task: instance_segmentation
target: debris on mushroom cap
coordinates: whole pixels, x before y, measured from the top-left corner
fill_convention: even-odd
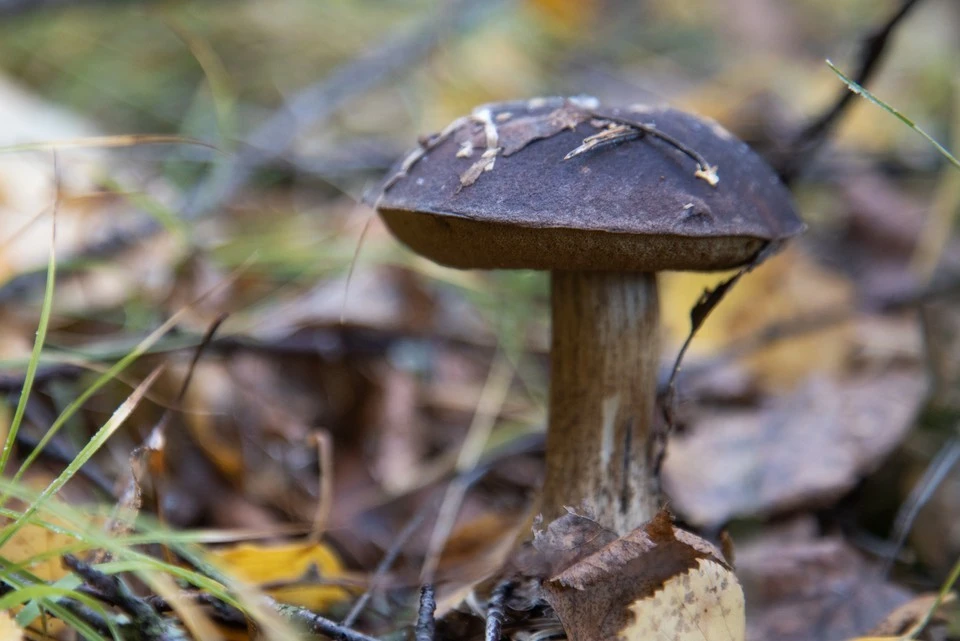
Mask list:
[[[583,121],[589,119],[591,126],[603,130],[585,138],[581,144],[563,157],[565,161],[603,145],[632,139],[648,134],[661,138],[693,158],[698,164],[694,176],[705,180],[714,187],[719,180],[716,173],[717,167],[707,164],[699,155],[674,138],[660,134],[655,125],[616,119],[589,118],[599,106],[599,102],[592,96],[566,99],[545,117],[541,114],[519,119],[505,126],[502,134],[506,142],[501,146],[501,133],[497,125],[512,119],[513,113],[509,111],[492,112],[498,105],[484,105],[473,109],[470,119],[482,125],[485,147],[484,161],[479,161],[470,166],[460,177],[461,187],[472,185],[483,172],[490,171],[494,168],[496,155],[502,151],[505,156],[516,153],[532,142],[551,136],[565,129],[574,129]],[[461,141],[456,157],[468,157],[476,145],[472,137]],[[449,125],[444,132],[430,140],[425,147],[429,147],[443,142],[452,130]],[[529,109],[537,109],[551,104],[550,99],[533,99],[526,104]],[[711,126],[715,132],[723,132],[723,137],[731,137],[729,133],[710,120]],[[413,163],[424,156],[418,153]],[[403,167],[404,175],[409,168],[410,164]],[[456,120],[455,124],[459,127],[462,120]]]
[[[582,144],[565,155],[563,160],[569,160],[581,154],[594,149],[604,144],[609,144],[639,137],[642,133],[635,128],[627,125],[621,124],[608,123],[605,129],[596,134],[589,136],[583,140]],[[604,121],[592,121],[591,125],[596,126]]]
[[[789,193],[772,170],[743,143],[718,130],[716,123],[671,108],[657,107],[640,112],[603,107],[594,99],[552,98],[484,105],[430,138],[399,163],[383,185],[375,205],[395,236],[419,253],[439,263],[462,268],[580,269],[637,271],[729,269],[749,262],[768,243],[780,241],[801,232],[804,226],[794,212]]]
[[[472,156],[474,148],[471,140],[466,140],[461,143],[460,149],[459,149],[456,154],[458,158],[469,158]]]
[[[705,180],[711,187],[715,187],[719,183],[719,178],[717,174],[717,166],[706,165],[706,166],[697,169],[694,174],[697,178]]]

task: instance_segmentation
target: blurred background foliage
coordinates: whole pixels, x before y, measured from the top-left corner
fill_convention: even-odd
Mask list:
[[[214,319],[230,314],[174,420],[190,438],[171,437],[155,506],[173,526],[264,527],[316,518],[319,453],[305,445],[317,431],[330,432],[334,450],[333,506],[325,506],[329,538],[348,568],[369,570],[402,524],[450,474],[496,354],[505,353],[515,376],[487,450],[543,429],[549,306],[544,274],[455,272],[429,264],[398,245],[359,201],[404,151],[482,102],[546,95],[591,94],[609,103],[666,102],[713,118],[772,158],[846,89],[823,61],[854,71],[862,37],[894,12],[897,2],[804,0],[459,0],[238,0],[201,2],[88,3],[9,15],[0,24],[0,145],[140,134],[181,135],[180,144],[84,149],[7,150],[0,159],[0,352],[11,408],[33,339],[43,286],[33,278],[47,263],[52,202],[57,201],[60,274],[41,382],[29,412],[24,444],[34,442],[99,369],[128,353],[147,332],[218,283],[224,287],[192,307],[151,358],[96,394],[55,444],[67,460],[159,358],[171,365],[150,401],[110,443],[73,497],[111,501],[110,485],[127,473],[130,449],[144,441],[163,409],[171,405],[193,348]],[[914,132],[863,100],[854,102],[835,134],[793,187],[809,230],[805,238],[745,279],[705,325],[688,362],[716,375],[681,388],[685,445],[666,468],[676,510],[692,524],[713,528],[737,520],[748,535],[763,518],[805,540],[883,556],[894,515],[927,464],[956,430],[956,336],[953,306],[927,310],[926,325],[914,309],[877,312],[890,297],[919,290],[960,263],[953,227],[960,197],[942,157]],[[960,2],[925,0],[898,27],[871,89],[956,151],[960,108]],[[256,139],[257,128],[284,115],[300,91],[338,79],[347,87],[366,80],[353,64],[416,32],[429,39],[427,24],[440,30],[435,46],[397,56],[395,72],[317,116],[285,123],[291,139],[210,207],[193,205],[239,157],[255,157],[280,136]],[[484,545],[521,525],[540,470],[536,446],[521,451],[522,465],[501,466],[465,504],[447,560],[450,575],[477,560]],[[919,590],[936,586],[960,551],[960,478],[952,479],[917,524],[908,582]],[[690,306],[720,275],[672,274],[662,279],[665,366],[688,330]],[[715,372],[709,362],[778,323],[824,317],[833,311],[843,316],[825,328],[754,350]],[[695,438],[728,427],[749,445],[721,456],[722,445]],[[404,581],[413,582],[429,536],[412,541]],[[794,579],[798,596],[810,580],[825,600],[844,601],[811,573]],[[943,383],[933,409],[923,387],[931,370]],[[791,451],[774,451],[781,430],[794,434]],[[837,625],[829,639],[857,633]],[[844,404],[865,394],[863,407]]]

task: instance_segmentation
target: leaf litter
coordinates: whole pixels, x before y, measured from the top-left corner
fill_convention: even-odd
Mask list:
[[[386,635],[414,619],[419,572],[430,548],[427,526],[393,551],[393,539],[412,513],[430,510],[444,481],[456,472],[452,453],[469,429],[472,408],[494,355],[498,334],[510,333],[522,350],[515,379],[493,419],[489,451],[536,428],[544,418],[538,399],[544,381],[543,326],[518,324],[505,329],[495,320],[519,300],[503,294],[485,277],[443,275],[395,251],[374,222],[365,258],[378,265],[359,277],[340,323],[341,267],[265,261],[181,330],[197,332],[209,315],[229,306],[238,322],[214,343],[162,449],[168,465],[154,502],[120,501],[129,513],[160,508],[175,527],[256,525],[265,540],[249,547],[250,564],[289,565],[270,561],[275,550],[325,557],[291,573],[278,572],[251,581],[290,601],[323,589],[354,593],[322,582],[362,582],[388,554],[393,558],[355,626]],[[723,579],[734,568],[748,595],[747,638],[851,638],[900,634],[905,623],[883,628],[881,622],[908,594],[890,582],[875,581],[868,553],[853,550],[849,531],[839,534],[833,508],[900,447],[917,449],[911,430],[925,389],[922,355],[899,347],[906,319],[894,324],[864,305],[855,323],[823,340],[841,356],[823,363],[799,347],[791,359],[737,361],[692,385],[678,377],[678,429],[668,444],[665,472],[672,510],[684,518],[684,527],[707,525],[712,535],[733,519],[738,562],[712,548],[698,548],[672,524],[619,541],[578,520],[584,541],[538,576],[556,593],[597,591],[597,601],[616,591],[619,617],[608,625],[653,621],[633,599],[631,576],[646,576],[637,559],[653,552],[647,539],[676,550],[671,558],[684,570]],[[524,584],[487,583],[497,572],[530,511],[528,500],[537,484],[539,446],[535,440],[480,465],[439,563],[436,590],[439,638],[465,638],[450,632],[459,614],[487,624],[502,605],[504,636],[563,634],[543,594]],[[152,253],[141,252],[114,273],[80,282],[87,296],[71,298],[76,316],[58,318],[51,335],[60,344],[95,354],[103,343],[146,321],[144,312],[191,299],[189,251],[213,265],[210,278],[227,271],[207,251],[257,217],[292,221],[302,238],[315,236],[318,226],[303,224],[283,188],[267,193],[258,186],[230,208],[230,218],[205,222],[198,232],[215,240],[205,247],[162,246]],[[459,181],[466,190],[504,159],[536,141],[586,123],[594,130],[573,153],[586,153],[644,135],[642,112],[624,123],[589,110],[559,106],[536,118],[482,112],[448,127],[400,166],[408,169],[445,137],[457,136],[456,154],[471,161]],[[77,229],[77,256],[91,241],[88,233],[109,231],[127,200],[99,193],[94,180],[66,186],[89,198],[66,198],[64,218],[77,209],[83,224],[64,223],[64,241]],[[331,432],[334,488],[328,529],[321,543],[304,543],[290,532],[307,527],[317,506],[318,455],[304,437],[319,429]],[[736,304],[736,289],[710,318],[697,314],[706,336],[729,304],[758,324],[732,320],[723,333],[734,335],[737,324],[759,329],[782,321],[761,303],[777,296],[760,288]],[[128,452],[149,434],[156,416],[136,417],[115,436],[117,456],[99,456],[89,464],[114,479],[129,472]],[[778,519],[813,513],[822,522],[799,539],[775,538],[761,555],[748,539]],[[41,367],[40,398],[28,408],[27,421],[42,432],[62,390],[75,382]],[[16,278],[36,263],[28,227],[14,229],[4,250],[3,277]],[[834,260],[832,273],[861,292],[865,270]],[[312,212],[333,230],[344,221],[327,195]],[[701,350],[695,342],[689,372],[725,347],[723,341]],[[120,393],[108,387],[78,423],[92,419]],[[805,259],[781,256],[790,266],[830,253],[812,239]],[[724,173],[703,160],[692,170],[707,183]],[[823,312],[802,293],[794,293],[797,314]],[[80,478],[68,488],[89,500],[97,494]],[[16,323],[10,329],[27,345],[34,325]],[[864,249],[851,228],[839,251]],[[123,327],[95,318],[106,310],[131,322]],[[295,184],[292,190],[316,197],[315,185]],[[159,179],[151,184],[161,201],[170,194]],[[338,607],[334,599],[313,606],[323,614]],[[823,186],[813,186],[805,197],[825,200]],[[545,308],[542,288],[534,292],[536,314]],[[95,132],[47,135],[47,139],[100,135]],[[157,387],[175,388],[172,374],[163,374]],[[686,316],[693,300],[669,304]],[[231,631],[244,639],[254,635],[243,624]],[[868,319],[879,332],[875,341],[863,330]],[[166,351],[152,359],[182,359],[178,351]],[[291,304],[289,314],[270,306],[279,299]],[[265,302],[258,310],[246,308],[253,299]],[[762,276],[761,268],[737,287]]]

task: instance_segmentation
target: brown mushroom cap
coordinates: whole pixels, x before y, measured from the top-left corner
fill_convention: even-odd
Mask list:
[[[603,108],[589,100],[539,99],[486,105],[426,143],[396,166],[376,201],[377,210],[393,233],[413,250],[441,264],[461,268],[510,268],[636,271],[727,269],[749,262],[767,242],[785,240],[805,228],[793,209],[790,195],[771,168],[746,145],[712,121],[666,107]],[[648,125],[676,140],[715,169],[720,181],[711,186],[710,170],[666,140],[630,127],[627,123]],[[597,133],[617,139],[564,160],[567,155]]]

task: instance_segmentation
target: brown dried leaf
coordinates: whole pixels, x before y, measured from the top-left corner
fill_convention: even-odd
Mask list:
[[[150,498],[155,501],[156,484],[164,476],[166,439],[165,432],[161,424],[155,426],[143,444],[133,450],[129,457],[129,469],[126,474],[121,493],[110,517],[104,528],[112,537],[120,537],[131,532],[134,528],[134,524],[144,504],[144,486],[147,486]],[[102,563],[111,558],[107,549],[96,550],[89,560],[94,563]]]
[[[760,539],[738,547],[738,574],[751,607],[747,638],[751,641],[807,641],[814,639],[825,641],[840,641],[863,633],[878,623],[891,610],[910,598],[907,591],[879,579],[875,568],[868,564],[847,544],[839,538],[814,538],[811,532],[799,538],[785,538],[782,533],[771,533]]]
[[[786,510],[828,501],[847,491],[894,449],[909,429],[927,384],[920,373],[912,371],[891,371],[880,376],[874,374],[841,380],[815,379],[792,395],[777,399],[760,409],[711,409],[696,420],[690,435],[671,440],[664,466],[665,486],[674,508],[692,522],[703,525],[719,525],[734,516]]]
[[[589,118],[589,114],[572,104],[568,103],[544,116],[529,116],[510,120],[500,126],[500,143],[504,156],[509,156],[521,150],[534,141],[552,136],[566,129],[573,129]]]
[[[743,591],[730,569],[718,563],[700,558],[697,567],[666,583],[663,590],[653,598],[635,602],[629,606],[635,620],[620,632],[619,638],[629,641],[646,641],[653,638],[665,638],[680,641],[745,641],[745,616]]]
[[[616,533],[604,528],[591,518],[577,514],[568,508],[568,514],[552,521],[544,531],[535,527],[533,544],[538,553],[537,557],[541,564],[540,568],[526,567],[525,571],[530,574],[537,574],[543,576],[554,576],[617,539]]]
[[[545,597],[556,612],[570,637],[580,639],[648,639],[653,632],[681,641],[741,641],[744,637],[744,614],[742,593],[735,577],[717,549],[706,541],[672,526],[669,514],[663,511],[645,526],[619,538],[589,519],[569,514],[553,522],[545,533],[536,532],[534,544],[550,565],[559,571],[543,584]]]
[[[938,605],[939,593],[930,593],[918,596],[893,610],[884,620],[870,631],[870,636],[877,637],[899,638],[905,635],[913,635],[923,623],[931,609],[935,607],[939,609],[945,605],[956,601],[956,594],[950,593]],[[932,621],[945,621],[939,614],[934,614]]]

